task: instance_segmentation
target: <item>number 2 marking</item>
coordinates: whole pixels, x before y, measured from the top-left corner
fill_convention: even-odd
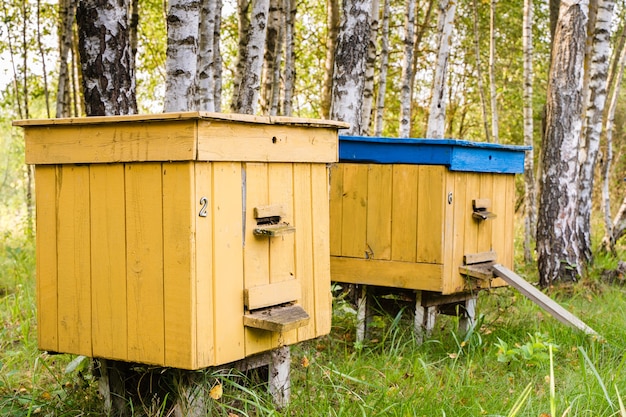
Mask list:
[[[199,212],[199,217],[207,217],[207,212],[208,200],[205,196],[200,199],[200,203],[202,206]]]

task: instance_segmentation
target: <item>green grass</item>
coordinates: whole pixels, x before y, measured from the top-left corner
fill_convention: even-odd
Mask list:
[[[207,395],[207,407],[214,416],[288,416],[626,416],[623,401],[626,390],[626,289],[618,285],[608,285],[595,278],[569,287],[552,289],[551,295],[602,335],[604,340],[588,337],[559,323],[513,289],[506,288],[480,293],[478,308],[479,320],[467,335],[457,333],[458,319],[441,315],[432,336],[421,346],[414,341],[409,308],[394,316],[380,314],[375,317],[373,334],[364,344],[355,344],[356,315],[350,304],[339,298],[334,301],[333,329],[330,335],[292,347],[292,398],[288,407],[277,410],[260,380],[231,372],[204,372],[202,379],[206,392],[220,384],[224,394],[215,399]],[[98,397],[96,380],[69,355],[50,356],[37,350],[34,271],[34,243],[11,233],[0,237],[0,416],[102,416],[102,400]],[[134,415],[168,415],[159,402],[133,403]],[[533,281],[532,268],[519,268]],[[614,260],[606,258],[599,265],[612,265]]]

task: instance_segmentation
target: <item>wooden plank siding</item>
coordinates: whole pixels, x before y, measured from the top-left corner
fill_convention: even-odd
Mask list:
[[[449,294],[467,291],[483,284],[469,281],[457,271],[466,254],[494,251],[498,254],[498,262],[512,266],[513,257],[514,175],[508,174],[451,171],[441,165],[373,164],[345,162],[334,165],[331,172],[330,207],[331,274],[333,281],[433,291]],[[491,199],[491,210],[498,216],[494,219],[482,221],[472,218],[473,202],[477,199]],[[506,285],[499,278],[491,282],[491,286]]]

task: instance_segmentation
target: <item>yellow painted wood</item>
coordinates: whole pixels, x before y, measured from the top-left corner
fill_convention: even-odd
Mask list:
[[[271,217],[279,217],[281,218],[285,216],[285,210],[282,204],[275,204],[273,205],[266,205],[254,207],[253,212],[253,216],[255,219],[259,219]]]
[[[341,256],[342,240],[342,231],[343,195],[344,184],[343,183],[343,169],[346,164],[340,163],[342,164],[332,164],[330,168],[330,233],[330,251],[332,255]]]
[[[95,127],[90,125],[58,125],[53,129],[43,126],[31,127],[25,131],[26,149],[26,162],[32,164],[83,163],[147,161],[191,160],[196,158],[196,121],[159,122],[158,128],[145,123],[100,124]]]
[[[330,333],[332,312],[330,287],[331,277],[330,264],[329,223],[329,189],[328,184],[329,172],[324,164],[312,164],[311,169],[311,204],[313,216],[313,262],[314,284],[313,288],[315,303],[315,323],[316,337]],[[311,290],[307,287],[306,291]]]
[[[264,309],[245,314],[243,321],[245,326],[264,330],[276,333],[283,334],[286,332],[292,331],[306,325],[309,321],[310,317],[306,311],[299,305],[291,305]]]
[[[485,197],[479,198],[479,205],[485,206],[486,209],[498,215],[493,209],[492,202],[494,197],[493,190],[493,182],[496,175],[487,173],[479,173],[480,190],[480,194]],[[477,226],[478,230],[477,243],[477,248],[476,252],[486,252],[492,250],[492,231],[495,218],[482,221],[478,221]],[[473,206],[475,206],[475,202],[473,202]]]
[[[158,364],[163,364],[165,359],[164,344],[163,250],[163,242],[162,175],[160,163],[135,163],[126,165],[126,227],[127,249],[127,299],[128,321],[128,361]]]
[[[444,207],[447,203],[447,195],[445,185],[446,169],[442,166],[428,166],[422,165],[418,167],[419,169],[419,178],[418,199],[419,205],[417,211],[417,235],[418,237],[416,258],[418,262],[437,263],[443,263],[443,255],[442,253],[444,241],[443,226],[444,228]]]
[[[342,222],[341,226],[342,234],[342,242],[341,253],[344,256],[355,257],[364,257],[367,250],[366,243],[366,231],[365,227],[367,216],[367,166],[363,164],[343,164],[343,182],[342,205]]]
[[[90,255],[89,166],[79,166],[65,165],[59,167],[57,178],[58,199],[57,240],[58,274],[58,341],[59,351],[92,356],[91,331],[91,280]]]
[[[93,356],[121,360],[127,360],[128,343],[127,343],[126,244],[125,199],[124,166],[120,164],[112,165],[106,164],[90,165],[90,191],[91,261],[91,291]]]
[[[367,218],[366,227],[367,234],[366,239],[368,251],[368,256],[375,259],[387,260],[391,259],[392,204],[392,166],[388,164],[368,164]]]
[[[244,304],[248,310],[252,310],[274,306],[295,301],[301,298],[302,290],[299,280],[295,279],[285,281],[281,281],[269,284],[244,289]]]
[[[193,162],[162,163],[163,232],[163,275],[164,313],[165,359],[166,366],[187,369],[197,369],[196,340],[197,317],[196,256],[195,231],[198,215],[195,206],[195,174]]]
[[[196,323],[196,331],[197,337],[196,341],[197,361],[198,367],[207,367],[215,364],[215,353],[214,322],[217,312],[214,311],[213,298],[213,281],[215,277],[213,273],[213,221],[211,208],[213,207],[212,176],[212,164],[201,162],[195,164],[195,196],[194,203],[189,209],[197,216],[195,233],[196,253],[195,257],[196,263],[196,310],[197,314]],[[204,199],[206,199],[207,217],[200,217],[199,213],[204,205]]]
[[[244,308],[243,301],[244,278],[243,259],[242,202],[242,163],[216,162],[213,166],[213,197],[212,201],[213,235],[214,242],[213,249],[213,306],[216,313],[214,330],[216,363],[223,364],[243,358],[245,354],[244,337],[244,329],[242,325]]]
[[[301,289],[298,303],[312,318],[307,325],[298,328],[298,340],[306,340],[316,337],[315,328],[315,287],[313,257],[313,219],[317,214],[312,203],[312,164],[296,163],[293,168],[294,210],[294,222],[297,226],[297,232],[295,236],[295,274],[301,285]]]
[[[331,256],[331,272],[333,279],[342,282],[360,284],[384,286],[409,289],[435,291],[441,292],[442,265],[436,264],[395,261],[372,260]]]
[[[396,261],[415,262],[417,250],[417,230],[418,208],[418,177],[419,167],[416,165],[403,165],[395,164],[393,167],[393,180],[392,191],[393,195],[392,212],[392,242],[391,259]]]
[[[198,159],[210,161],[246,161],[269,162],[312,162],[325,163],[336,162],[338,157],[338,143],[335,129],[331,128],[321,129],[310,129],[299,126],[275,125],[258,125],[213,121],[209,122],[200,120],[199,124],[198,137]]]
[[[465,222],[457,219],[463,219],[464,214],[464,202],[466,198],[465,176],[458,173],[448,171],[444,176],[445,204],[444,202],[442,227],[443,233],[442,271],[442,294],[453,294],[465,289],[464,280],[459,280],[459,275],[457,267],[461,264],[464,252],[463,243],[463,239],[465,232]]]
[[[59,351],[57,330],[58,326],[57,316],[58,312],[57,296],[58,292],[57,273],[57,213],[56,197],[57,191],[56,166],[36,166],[35,171],[36,215],[36,277],[37,299],[37,321],[38,345],[40,349],[55,352]]]

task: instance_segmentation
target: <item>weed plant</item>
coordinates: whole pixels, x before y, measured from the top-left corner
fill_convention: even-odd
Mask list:
[[[477,305],[478,319],[466,334],[459,332],[459,323],[456,317],[439,316],[433,334],[420,346],[413,334],[412,306],[408,304],[391,314],[381,311],[374,312],[368,338],[362,343],[355,343],[356,311],[346,298],[334,297],[333,326],[330,335],[292,346],[291,403],[280,410],[274,405],[262,380],[235,372],[205,371],[199,382],[208,416],[428,416],[626,416],[623,402],[626,391],[626,291],[619,278],[608,285],[600,278],[604,269],[614,268],[618,258],[607,257],[596,263],[598,270],[591,271],[589,279],[571,286],[551,289],[550,295],[597,331],[603,338],[590,337],[561,324],[515,290],[502,288],[480,293]],[[97,380],[92,376],[90,361],[70,355],[49,355],[37,350],[33,241],[7,232],[0,240],[0,416],[103,416],[103,402],[97,391]],[[168,416],[164,401],[132,403],[132,416]],[[531,268],[519,268],[527,279],[534,281]]]

